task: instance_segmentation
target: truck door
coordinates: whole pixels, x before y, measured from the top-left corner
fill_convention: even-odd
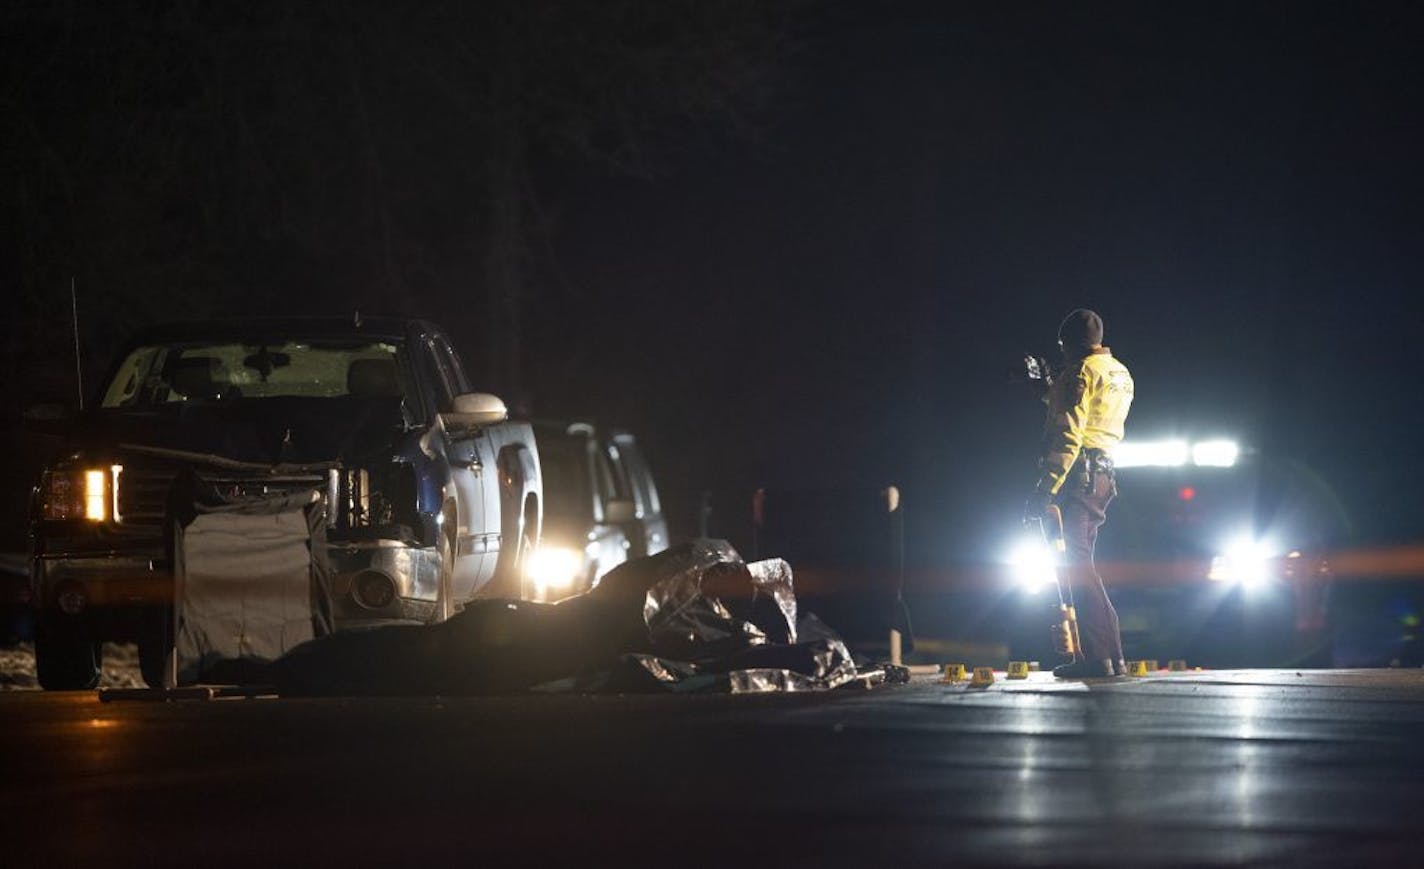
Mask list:
[[[477,593],[490,582],[497,567],[499,552],[503,545],[515,546],[518,541],[502,541],[502,510],[500,470],[498,466],[499,452],[509,441],[507,426],[501,424],[482,427],[471,435],[470,440],[481,462],[481,506],[470,509],[471,522],[469,530],[472,550],[480,556],[468,584],[459,586],[461,593],[456,596],[456,601],[463,601]],[[458,354],[445,338],[440,337],[438,342],[458,392],[462,394],[476,391]]]
[[[446,432],[442,441],[449,468],[450,486],[445,496],[456,503],[455,559],[452,594],[453,601],[467,600],[484,574],[490,542],[486,529],[485,490],[488,476],[494,472],[482,447],[481,433]],[[434,376],[440,409],[447,410],[456,394],[463,392],[463,373],[448,344],[441,335],[426,336],[424,343]]]

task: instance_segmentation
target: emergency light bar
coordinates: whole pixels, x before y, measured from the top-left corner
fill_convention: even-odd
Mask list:
[[[1240,448],[1236,442],[1227,440],[1207,440],[1190,443],[1185,440],[1176,439],[1159,441],[1123,441],[1114,448],[1112,455],[1114,467],[1119,468],[1142,467],[1181,467],[1186,466],[1230,468],[1236,464],[1240,455]]]

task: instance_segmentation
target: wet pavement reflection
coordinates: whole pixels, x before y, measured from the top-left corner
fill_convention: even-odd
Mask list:
[[[546,863],[606,851],[638,864],[678,854],[688,866],[737,860],[756,865],[1232,865],[1246,862],[1408,865],[1424,841],[1419,789],[1424,780],[1424,672],[1415,670],[1197,672],[1093,684],[1058,683],[1045,673],[979,690],[927,680],[876,691],[776,697],[564,696],[99,704],[93,694],[0,696],[4,775],[0,796],[5,865],[291,862],[319,841],[322,865],[428,861],[440,863]]]

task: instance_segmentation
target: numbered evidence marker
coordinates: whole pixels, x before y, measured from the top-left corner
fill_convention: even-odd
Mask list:
[[[1007,679],[1027,679],[1029,671],[1029,662],[1023,661],[1011,661],[1008,666],[1007,675]]]
[[[944,665],[943,683],[955,683],[964,681],[966,677],[966,666],[961,663],[952,663]]]
[[[1181,659],[1174,659],[1169,662],[1168,668],[1170,672],[1184,672],[1188,669],[1186,661]]]
[[[1127,662],[1128,671],[1128,675],[1136,677],[1148,676],[1147,661],[1143,660],[1135,660]]]
[[[993,668],[989,667],[975,667],[973,673],[970,685],[973,687],[987,687],[995,682],[995,676]]]

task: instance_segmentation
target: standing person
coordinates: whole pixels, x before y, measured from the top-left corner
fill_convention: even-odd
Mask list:
[[[1040,477],[1023,510],[1025,520],[1041,520],[1055,497],[1062,511],[1066,549],[1063,580],[1071,590],[1077,613],[1081,649],[1074,661],[1053,669],[1056,677],[1070,679],[1126,675],[1118,619],[1093,560],[1098,530],[1105,521],[1107,507],[1117,493],[1111,450],[1123,437],[1124,425],[1135,390],[1129,370],[1103,344],[1103,320],[1090,309],[1073,310],[1059,326],[1058,342],[1066,363],[1062,372],[1053,380],[1044,399],[1047,404],[1047,418],[1040,453]]]

